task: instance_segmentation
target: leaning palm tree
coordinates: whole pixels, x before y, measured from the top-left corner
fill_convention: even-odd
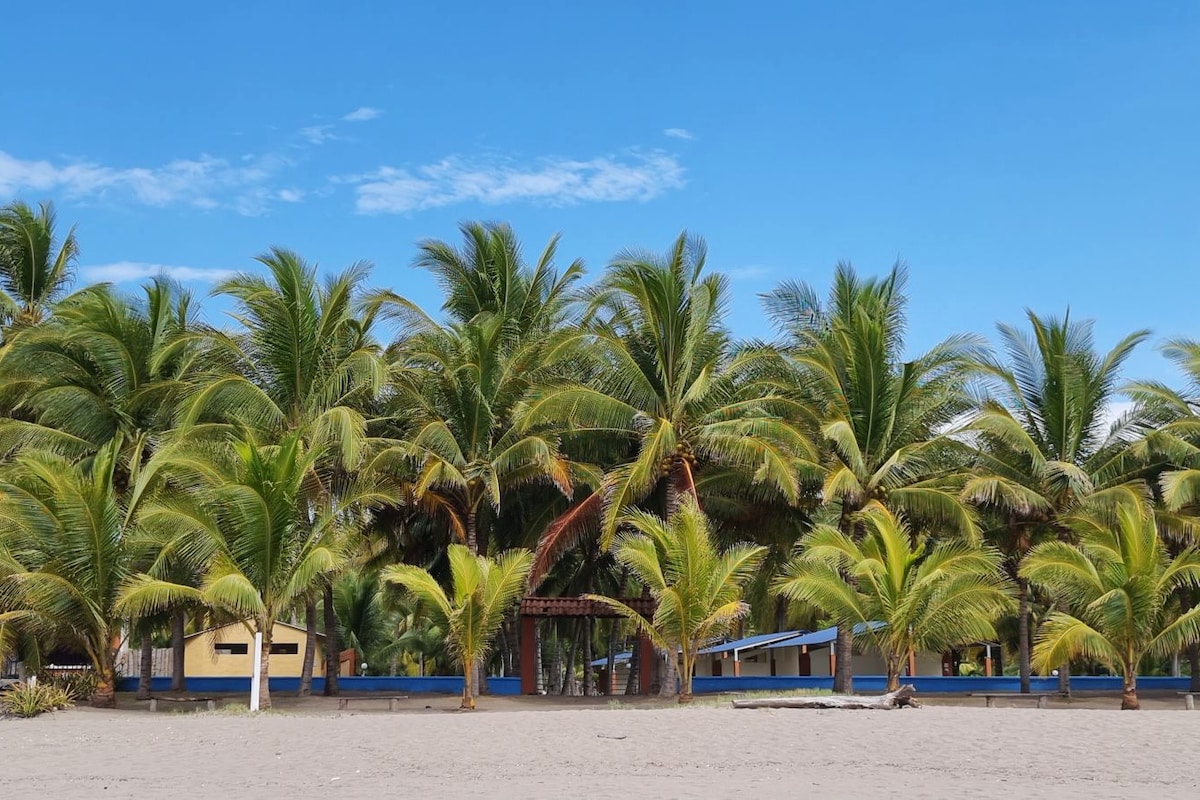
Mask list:
[[[133,579],[122,594],[120,608],[138,618],[182,602],[200,605],[243,621],[251,633],[262,633],[260,672],[262,680],[261,707],[270,708],[269,661],[274,623],[295,604],[331,579],[352,560],[354,538],[362,523],[366,506],[383,499],[369,490],[343,493],[338,511],[319,510],[313,517],[306,502],[309,483],[322,454],[305,448],[299,436],[292,433],[276,445],[261,445],[249,438],[190,451],[184,448],[163,451],[159,472],[176,491],[167,491],[145,507],[138,520],[158,549],[158,558],[148,571]],[[203,577],[198,589],[165,579],[166,565],[180,558],[195,565]]]
[[[1030,591],[1017,566],[1036,543],[1048,537],[1070,537],[1060,518],[1087,509],[1100,510],[1125,496],[1127,482],[1139,482],[1144,463],[1131,457],[1130,446],[1142,430],[1140,408],[1112,420],[1109,412],[1119,390],[1121,368],[1136,346],[1150,335],[1145,331],[1132,332],[1103,355],[1095,349],[1091,323],[1064,318],[1045,318],[1028,311],[1029,333],[1007,324],[998,325],[1007,360],[985,358],[982,363],[995,388],[994,397],[985,400],[972,427],[978,434],[977,474],[964,487],[962,498],[992,511],[1001,524],[990,532],[1007,555],[1008,567],[1019,586],[1018,632],[1021,690],[1028,692],[1030,672]],[[1064,681],[1069,680],[1069,668],[1061,671]]]
[[[46,317],[53,302],[64,294],[70,284],[78,255],[78,246],[73,227],[59,243],[55,226],[55,214],[51,203],[43,203],[36,209],[19,201],[0,208],[0,324],[6,329],[38,324]]]
[[[1053,611],[1039,630],[1032,657],[1036,668],[1048,670],[1077,656],[1100,661],[1123,674],[1122,709],[1140,709],[1137,691],[1137,671],[1145,656],[1167,656],[1200,640],[1200,606],[1175,616],[1172,600],[1177,590],[1200,588],[1200,552],[1189,546],[1172,559],[1161,536],[1155,516],[1137,493],[1127,491],[1127,499],[1117,507],[1115,524],[1108,515],[1080,515],[1067,520],[1078,541],[1077,547],[1055,539],[1035,546],[1025,559],[1021,571],[1023,577],[1065,603],[1066,611]]]
[[[650,593],[657,607],[650,621],[617,599],[588,594],[588,598],[606,604],[648,636],[657,648],[670,654],[679,653],[681,686],[678,703],[690,702],[693,696],[692,683],[698,650],[711,639],[728,634],[750,609],[743,599],[744,586],[751,580],[766,553],[766,548],[741,544],[719,551],[708,521],[694,498],[684,497],[676,514],[668,522],[646,512],[631,512],[621,519],[635,531],[621,537],[615,547],[615,557]]]
[[[474,554],[465,545],[451,544],[448,549],[452,588],[449,594],[427,570],[413,565],[395,565],[384,570],[381,577],[386,581],[402,586],[428,607],[436,623],[444,627],[448,647],[465,672],[461,708],[471,710],[475,708],[473,675],[483,664],[504,618],[523,591],[532,561],[532,553],[526,550],[506,551],[493,559]]]
[[[858,637],[879,650],[886,667],[887,691],[897,691],[904,662],[916,652],[943,652],[953,647],[995,638],[994,621],[1011,606],[998,552],[980,548],[956,536],[935,544],[926,536],[914,536],[912,530],[881,505],[873,505],[859,515],[868,532],[860,540],[831,525],[820,525],[802,539],[800,554],[775,582],[775,590],[789,598],[816,607],[838,623],[861,632]]]
[[[906,307],[906,270],[898,264],[883,279],[861,279],[849,264],[838,264],[827,301],[814,288],[804,283],[786,282],[763,299],[769,315],[784,335],[782,379],[790,383],[796,401],[813,409],[822,446],[823,485],[820,495],[842,534],[853,538],[861,528],[857,515],[875,500],[918,524],[932,524],[974,539],[978,531],[972,511],[958,496],[965,465],[960,446],[949,435],[972,406],[966,386],[981,344],[973,336],[957,335],[944,340],[922,355],[905,361]],[[834,688],[841,693],[852,692],[852,645],[850,628],[838,628]]]
[[[78,648],[87,654],[98,681],[90,702],[97,707],[114,707],[116,683],[115,660],[127,618],[118,605],[119,595],[135,572],[139,554],[130,511],[113,487],[119,441],[113,441],[87,462],[73,463],[56,454],[28,450],[5,467],[0,478],[0,630],[10,626],[43,642]]]

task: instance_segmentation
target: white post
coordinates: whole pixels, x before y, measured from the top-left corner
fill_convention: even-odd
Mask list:
[[[253,659],[252,657],[253,669],[251,678],[250,711],[259,712],[261,684],[262,631],[255,632],[254,641]]]

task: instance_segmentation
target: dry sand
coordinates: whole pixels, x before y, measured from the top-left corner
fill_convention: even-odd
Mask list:
[[[328,699],[314,698],[294,710],[254,716],[226,712],[152,715],[131,700],[121,711],[72,710],[29,720],[0,720],[0,798],[312,797],[318,791],[335,797],[522,798],[648,797],[665,798],[785,797],[862,798],[1194,798],[1200,795],[1197,755],[1200,745],[1200,713],[1166,710],[1140,712],[935,706],[887,712],[807,711],[736,711],[726,707],[573,708],[487,697],[476,714],[448,713],[452,700],[412,698],[404,704],[416,713],[386,713],[386,700],[361,705],[362,710],[337,713]]]

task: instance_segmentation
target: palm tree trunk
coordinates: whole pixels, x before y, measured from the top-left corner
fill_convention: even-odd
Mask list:
[[[272,633],[270,629],[264,630],[260,629],[262,633],[262,641],[260,655],[259,676],[260,680],[259,709],[264,711],[272,707],[269,683],[269,667],[272,639]],[[264,625],[263,629],[269,627]]]
[[[696,656],[694,650],[690,650],[682,654],[682,660],[680,672],[680,678],[681,688],[677,703],[682,704],[690,703],[694,700],[693,689],[693,680]]]
[[[584,619],[584,637],[583,660],[584,669],[583,674],[582,693],[585,697],[599,692],[592,692],[593,687],[591,662],[593,657],[594,618],[589,616]]]
[[[477,555],[479,554],[478,545],[477,512],[472,507],[468,512],[467,517],[467,546],[471,553]]]
[[[1031,658],[1029,585],[1026,579],[1018,577],[1017,581],[1019,589],[1018,618],[1018,648],[1019,662],[1020,692],[1027,694],[1031,692]]]
[[[178,609],[172,614],[172,680],[171,689],[175,692],[186,692],[185,653],[186,610]]]
[[[835,661],[833,687],[834,692],[840,694],[853,694],[853,628],[844,624],[839,624],[837,628],[834,650]],[[854,522],[855,509],[850,506],[847,501],[843,499],[839,522],[839,529],[843,534],[857,542],[862,538]],[[849,583],[853,583],[853,577],[843,572],[843,578]]]
[[[317,645],[317,614],[315,598],[309,596],[305,602],[306,640],[298,696],[310,696],[311,692]]]
[[[659,690],[659,697],[676,697],[679,691],[678,684],[679,671],[678,666],[678,653],[669,651],[661,651],[661,655],[665,657]]]
[[[607,640],[606,664],[605,673],[605,685],[600,688],[600,694],[609,695],[614,694],[615,669],[616,665],[615,660],[619,626],[618,620],[610,620],[609,634]]]
[[[325,678],[323,696],[335,696],[340,694],[338,682],[338,674],[340,667],[340,645],[332,584],[327,582],[323,588],[325,640]]]
[[[635,637],[632,647],[627,680],[625,688],[624,694],[628,696],[639,694],[641,681],[640,677],[641,671],[646,667],[641,662],[641,649],[639,639]]]
[[[834,647],[835,663],[834,674],[833,691],[838,694],[853,694],[853,671],[852,667],[853,653],[853,636],[851,627],[843,624],[838,626]]]
[[[1193,642],[1187,646],[1185,652],[1189,666],[1190,681],[1189,686],[1190,691],[1200,691],[1200,642]],[[1185,613],[1194,606],[1196,598],[1195,591],[1185,589],[1181,595],[1181,613]]]
[[[147,625],[142,632],[141,639],[139,673],[139,683],[136,697],[140,700],[150,699],[152,692],[153,662],[154,643]]]
[[[573,694],[575,686],[574,674],[575,668],[575,661],[578,650],[581,626],[582,620],[575,620],[572,628],[572,632],[565,667],[563,685],[561,692],[564,695]]]
[[[472,689],[473,685],[472,677],[478,669],[478,663],[467,662],[464,666],[464,674],[463,693],[459,709],[470,710],[475,710],[475,702]]]
[[[1136,684],[1138,663],[1134,662],[1124,664],[1124,680],[1121,709],[1124,710],[1140,710],[1140,703],[1137,694],[1137,689]]]
[[[887,682],[885,692],[891,692],[898,691],[902,659],[902,656],[898,654],[888,654],[886,661]]]
[[[98,662],[94,665],[97,679],[96,687],[90,699],[90,706],[97,708],[115,708],[116,675],[113,649],[107,641],[98,650]]]

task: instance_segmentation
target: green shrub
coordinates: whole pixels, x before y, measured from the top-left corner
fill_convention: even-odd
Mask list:
[[[86,700],[94,694],[97,686],[97,679],[94,671],[88,670],[77,670],[58,674],[42,673],[38,675],[38,684],[53,687],[63,692],[72,701]]]
[[[19,717],[31,717],[69,707],[73,705],[72,699],[66,691],[54,685],[39,683],[32,685],[23,683],[14,685],[0,697],[0,709],[6,714]]]

